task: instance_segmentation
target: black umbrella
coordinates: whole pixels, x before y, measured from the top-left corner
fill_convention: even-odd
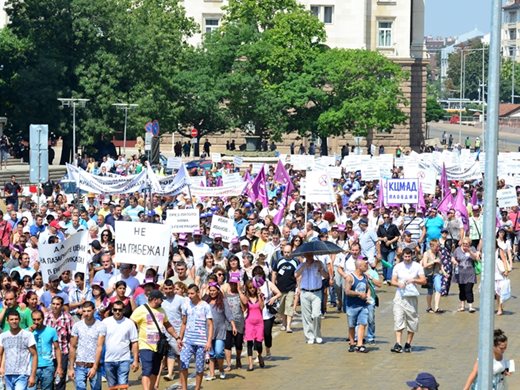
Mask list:
[[[294,251],[292,253],[293,256],[302,256],[306,254],[320,255],[329,254],[335,254],[340,253],[344,251],[344,249],[333,243],[329,241],[314,240],[314,241],[306,242],[300,246]]]

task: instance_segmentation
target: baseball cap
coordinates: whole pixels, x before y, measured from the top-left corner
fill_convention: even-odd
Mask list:
[[[426,372],[422,372],[417,375],[417,376],[415,380],[411,381],[407,381],[406,384],[411,388],[416,388],[418,387],[430,389],[435,390],[433,389],[438,389],[439,385],[436,380],[434,376],[431,374]]]
[[[67,210],[68,211],[63,212],[63,216],[67,218],[70,218],[71,216],[71,212]]]
[[[50,283],[51,282],[56,281],[60,279],[58,274],[54,274],[50,275],[48,279]]]
[[[249,248],[250,244],[249,241],[246,239],[242,239],[244,240],[240,241],[240,246],[248,246]]]
[[[197,235],[201,236],[199,235],[202,235],[200,229],[195,229],[193,232],[193,236]]]
[[[337,228],[338,232],[344,232],[346,229],[346,225],[344,224],[340,224],[336,226],[338,227]]]
[[[476,205],[474,205],[471,207],[473,208],[471,209],[475,211],[480,210],[480,206]]]
[[[110,204],[110,198],[106,198],[103,200],[103,204]]]
[[[162,292],[158,290],[152,290],[149,295],[149,299],[163,299],[165,298]]]
[[[403,234],[409,236],[411,236],[412,235],[410,231],[409,230],[405,230]]]
[[[444,228],[442,230],[441,228],[441,233],[448,233],[449,232],[448,229]]]
[[[127,263],[124,263],[120,264],[119,268],[122,269],[128,269],[132,268],[132,265]]]
[[[360,218],[359,224],[368,225],[368,220],[364,218],[362,218],[361,220]]]
[[[99,241],[97,240],[93,240],[90,244],[93,248],[97,250],[101,250],[102,248],[102,247]]]
[[[61,228],[59,222],[56,220],[54,220],[50,222],[49,226],[53,227],[57,229],[60,229]]]
[[[236,244],[240,242],[239,238],[237,237],[235,237],[231,239],[231,244]]]
[[[240,273],[230,273],[229,279],[228,282],[231,283],[240,283]]]
[[[91,287],[93,288],[94,287],[99,287],[99,288],[104,290],[103,283],[103,281],[98,281],[100,282],[95,281],[91,283]]]
[[[144,286],[148,284],[154,284],[152,285],[157,286],[157,284],[154,278],[145,278],[142,284],[140,285],[143,286]]]

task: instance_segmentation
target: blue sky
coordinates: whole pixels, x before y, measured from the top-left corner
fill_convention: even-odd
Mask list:
[[[425,35],[441,36],[445,37],[450,36],[455,36],[477,28],[484,33],[489,33],[490,29],[491,13],[491,0],[425,0],[426,4],[425,15]]]

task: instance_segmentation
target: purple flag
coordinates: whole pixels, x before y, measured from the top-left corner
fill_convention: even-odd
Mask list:
[[[469,224],[469,217],[464,198],[464,191],[463,189],[459,189],[457,193],[457,195],[454,202],[454,208],[456,212],[456,215],[461,217],[459,218],[461,218],[465,228],[465,230],[468,230]]]
[[[268,199],[266,181],[265,171],[263,165],[260,171],[255,178],[253,182],[251,187],[252,197],[253,202],[260,200],[265,208],[268,206]]]
[[[251,181],[251,176],[249,171],[247,169],[243,177],[243,180],[246,182]]]
[[[443,213],[447,213],[448,211],[454,207],[454,200],[452,195],[450,191],[441,201],[437,206],[438,211]]]
[[[293,184],[290,176],[285,168],[283,164],[279,159],[278,161],[274,176],[274,180],[279,183],[282,183],[285,187],[289,189],[287,193],[287,194],[291,194],[294,189],[294,185]]]
[[[472,205],[473,206],[474,206],[478,204],[477,193],[476,189],[473,189],[472,196],[470,202]]]
[[[376,204],[377,208],[385,207],[384,206],[384,183],[382,179],[380,179],[379,182],[379,189],[377,202]]]
[[[424,194],[422,188],[422,184],[420,183],[419,182],[418,197],[417,209],[422,209],[423,212],[427,211],[426,210],[426,206],[424,198]]]
[[[445,198],[449,193],[450,195],[450,188],[447,176],[446,168],[444,162],[443,164],[442,170],[441,172],[440,183],[442,194]]]
[[[223,183],[222,176],[218,176],[216,180],[216,186],[218,187],[223,186]]]

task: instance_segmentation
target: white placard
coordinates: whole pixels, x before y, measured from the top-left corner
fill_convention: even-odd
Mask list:
[[[306,178],[301,178],[299,184],[300,182],[300,194],[301,196],[305,196],[306,194]]]
[[[333,166],[328,166],[327,168],[326,166],[326,171],[330,178],[333,179],[339,179],[341,178],[342,168],[338,166],[339,167]]]
[[[364,181],[369,181],[376,180],[380,179],[381,175],[380,168],[377,161],[375,160],[369,160],[371,161],[364,162],[361,166],[361,176]]]
[[[140,264],[147,266],[165,266],[168,262],[170,246],[171,226],[167,224],[160,224],[144,223],[121,221],[116,221],[115,224],[116,237],[115,242],[115,262],[121,263]]]
[[[418,203],[419,195],[419,185],[417,177],[412,179],[390,179],[386,181],[384,192],[385,204],[401,204],[405,203],[414,204]]]
[[[497,198],[499,207],[503,208],[514,207],[512,206],[517,206],[518,204],[517,196],[515,188],[511,187],[505,189],[497,190]]]
[[[191,176],[189,177],[190,185],[191,185],[202,186],[200,185],[205,186],[206,184],[206,176]]]
[[[236,185],[240,185],[244,183],[244,181],[242,177],[239,173],[233,173],[231,174],[226,174],[222,175],[223,185],[227,186]]]
[[[195,230],[200,228],[199,209],[168,209],[166,213],[166,223],[172,227],[171,233],[191,233]]]
[[[251,175],[255,175],[258,174],[264,165],[264,163],[252,163],[251,166],[252,166]]]
[[[290,162],[293,167],[293,169],[298,170],[303,170],[314,169],[315,167],[315,161],[314,156],[310,155],[291,155],[290,158]]]
[[[82,231],[74,234],[64,241],[56,244],[42,244],[38,246],[40,269],[44,283],[48,283],[49,276],[55,274],[59,276],[63,271],[71,271],[73,277],[75,272],[82,272],[86,276],[87,269],[87,265],[92,256],[88,253],[89,248],[90,250],[88,232]]]
[[[392,176],[393,164],[393,155],[389,154],[385,154],[378,156],[379,157],[375,160],[378,161],[380,172],[380,177],[385,178],[389,178]]]
[[[328,175],[326,171],[307,171],[306,178],[306,183],[310,184],[306,187],[306,198],[307,202],[330,203],[335,202],[333,189],[331,180]]]
[[[235,167],[239,167],[241,166],[243,162],[243,158],[240,156],[234,156],[233,161]]]
[[[234,222],[232,219],[216,215],[212,216],[212,221],[209,234],[210,238],[214,238],[219,233],[222,237],[222,241],[228,243],[234,238],[238,236],[238,235],[234,226]]]
[[[420,167],[417,171],[417,177],[422,186],[422,190],[424,194],[436,194],[436,177],[437,175],[435,170],[430,168],[424,169]]]
[[[170,169],[175,169],[175,170],[179,169],[182,163],[182,158],[178,157],[168,157],[167,164],[167,168]]]
[[[222,158],[221,153],[211,153],[211,159],[213,163],[220,163],[222,162]]]

